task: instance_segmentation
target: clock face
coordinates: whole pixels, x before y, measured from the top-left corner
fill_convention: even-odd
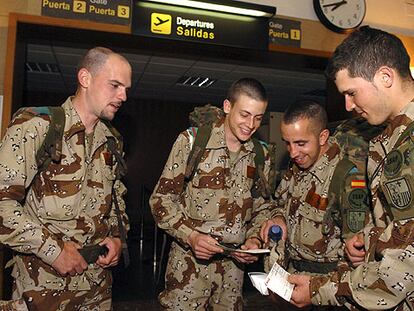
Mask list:
[[[366,7],[365,0],[313,0],[314,8],[317,15],[321,22],[328,28],[334,31],[342,33],[347,32],[359,26],[363,20],[366,12]]]

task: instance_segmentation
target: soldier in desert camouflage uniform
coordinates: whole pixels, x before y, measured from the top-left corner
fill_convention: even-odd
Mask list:
[[[330,136],[327,126],[327,115],[325,109],[320,105],[312,101],[305,100],[293,103],[284,113],[281,123],[281,134],[291,158],[291,164],[284,176],[275,193],[276,207],[272,212],[272,218],[264,223],[261,230],[261,236],[264,241],[269,242],[267,234],[271,226],[275,224],[282,227],[284,243],[280,242],[272,251],[268,266],[264,268],[268,271],[275,260],[291,273],[298,272],[304,272],[308,274],[323,274],[334,270],[343,258],[343,243],[345,236],[362,228],[370,221],[368,209],[364,205],[367,198],[362,163],[354,162],[350,163],[340,176],[343,186],[338,189],[337,197],[330,196],[331,184],[335,170],[342,165],[340,161],[344,155],[334,138]],[[281,310],[296,310],[297,308],[277,297],[272,297]],[[349,213],[358,209],[358,215],[356,223],[347,223],[341,218],[349,218]],[[342,211],[343,217],[338,216]]]
[[[347,252],[350,258],[358,267],[354,270],[344,267],[332,274],[310,278],[306,276],[291,276],[290,281],[296,285],[292,298],[293,302],[300,307],[308,304],[339,305],[346,301],[370,310],[414,310],[414,243],[413,160],[414,81],[409,70],[410,58],[400,39],[393,35],[380,30],[364,26],[354,32],[339,45],[329,63],[326,71],[329,78],[334,80],[340,92],[345,95],[345,104],[348,111],[354,110],[365,118],[371,124],[387,123],[387,127],[382,134],[371,141],[368,168],[375,226],[366,227],[354,237],[346,242]],[[364,250],[358,250],[358,246],[364,246]]]
[[[243,304],[241,292],[243,281],[243,264],[257,261],[257,256],[232,252],[230,257],[223,254],[223,249],[217,246],[217,241],[239,245],[246,249],[261,248],[261,243],[258,237],[260,225],[265,219],[269,202],[260,197],[253,198],[251,192],[255,170],[253,146],[251,136],[258,129],[267,105],[266,93],[262,85],[254,79],[244,78],[233,84],[223,105],[226,116],[215,123],[202,158],[192,179],[187,182],[184,178],[187,162],[194,138],[190,130],[182,132],[178,137],[172,149],[162,174],[150,199],[151,210],[158,225],[174,238],[170,251],[166,274],[166,289],[159,295],[160,303],[164,308],[172,310],[242,310]],[[264,172],[268,173],[270,163],[267,153]]]
[[[131,67],[125,58],[105,48],[98,47],[88,51],[80,64],[78,74],[78,88],[75,96],[68,98],[63,105],[65,120],[60,163],[51,162],[44,171],[39,171],[35,157],[49,128],[50,116],[39,112],[38,108],[23,109],[14,117],[7,130],[0,148],[0,214],[1,218],[0,241],[14,250],[13,266],[13,298],[23,297],[30,310],[111,310],[111,293],[112,275],[108,268],[117,264],[121,253],[121,243],[116,213],[111,202],[111,194],[114,182],[123,221],[127,225],[127,219],[121,197],[125,191],[123,184],[116,179],[115,172],[118,164],[114,156],[108,149],[107,142],[114,134],[102,120],[112,120],[119,108],[126,99],[126,90],[131,84]],[[78,251],[82,247],[96,244],[106,245],[108,251],[105,256],[100,256],[94,264],[88,265]]]

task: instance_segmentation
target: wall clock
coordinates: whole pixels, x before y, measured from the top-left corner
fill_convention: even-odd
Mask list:
[[[313,0],[314,10],[320,21],[330,30],[340,33],[347,33],[358,27],[362,22],[365,16],[366,10],[366,5],[365,0]]]

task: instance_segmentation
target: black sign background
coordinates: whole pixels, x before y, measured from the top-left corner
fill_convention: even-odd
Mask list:
[[[301,22],[287,19],[278,18],[274,18],[269,21],[269,44],[275,44],[285,46],[301,47]]]
[[[170,39],[198,42],[231,46],[264,50],[268,50],[268,18],[257,18],[217,12],[206,11],[198,9],[186,8],[181,8],[168,5],[135,1],[133,6],[132,29],[133,34]],[[177,18],[210,23],[214,23],[214,29],[203,28],[199,27],[177,25]],[[156,24],[164,23],[167,29],[170,22],[170,32],[158,33],[154,32],[154,21],[150,18],[155,15],[161,17]],[[182,35],[185,30],[189,35]]]

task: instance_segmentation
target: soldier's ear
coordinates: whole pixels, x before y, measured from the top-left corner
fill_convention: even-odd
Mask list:
[[[326,144],[329,138],[329,134],[330,134],[328,129],[325,129],[321,131],[319,135],[319,144],[322,146]]]
[[[382,85],[386,88],[392,87],[394,79],[394,75],[395,73],[393,69],[387,66],[383,66],[379,68],[375,76],[374,77],[374,81],[376,77],[377,77],[381,85]]]
[[[78,80],[81,87],[86,88],[88,87],[90,83],[91,75],[89,71],[85,68],[81,68],[78,72]]]
[[[231,102],[227,99],[225,99],[223,103],[223,111],[227,114],[229,113],[232,107],[232,106]]]

